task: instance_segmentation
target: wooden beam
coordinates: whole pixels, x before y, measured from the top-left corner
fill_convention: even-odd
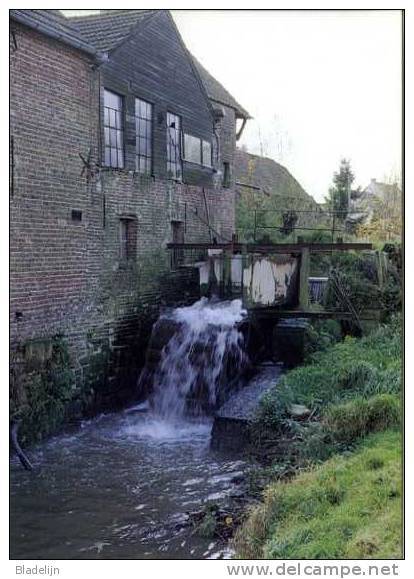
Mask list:
[[[343,319],[351,319],[352,317],[351,312],[325,311],[301,310],[286,310],[274,308],[261,307],[257,308],[248,308],[248,313],[252,314],[256,317],[283,318],[307,318],[324,319],[328,318]]]
[[[271,244],[267,245],[251,244],[245,244],[247,253],[265,253],[270,254],[274,253],[295,254],[300,254],[304,248],[308,248],[311,253],[316,252],[322,253],[325,252],[330,253],[333,251],[363,251],[372,250],[372,244],[368,243],[312,243],[303,242],[295,244]],[[209,243],[167,243],[167,249],[206,249],[227,249],[232,247],[235,252],[242,252],[244,244],[238,243],[219,243],[215,244]]]
[[[299,302],[301,309],[306,310],[309,304],[309,285],[310,263],[310,252],[308,247],[304,247],[301,252],[300,264],[299,289]]]

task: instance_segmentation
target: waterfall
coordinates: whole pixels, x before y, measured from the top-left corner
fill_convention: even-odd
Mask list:
[[[150,344],[163,345],[158,362],[152,370],[145,368],[140,381],[151,379],[151,404],[155,414],[165,419],[178,420],[188,413],[199,416],[210,412],[223,402],[230,388],[238,381],[247,362],[247,357],[243,349],[244,343],[243,335],[238,326],[246,314],[242,307],[241,300],[225,302],[212,302],[204,298],[191,306],[178,308],[161,316],[154,326]]]

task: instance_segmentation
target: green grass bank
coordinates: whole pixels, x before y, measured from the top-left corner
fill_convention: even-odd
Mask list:
[[[400,558],[402,549],[401,526],[401,488],[402,472],[401,429],[402,413],[401,409],[402,353],[401,318],[397,315],[370,335],[360,338],[348,338],[311,355],[306,365],[290,370],[263,400],[251,430],[258,446],[289,440],[288,449],[265,470],[265,488],[261,504],[250,511],[245,523],[239,529],[235,538],[236,556],[240,558],[310,559],[363,558]],[[307,419],[292,420],[291,405],[303,405],[308,411]]]
[[[237,557],[248,559],[270,558],[275,559],[359,559],[402,558],[401,515],[401,435],[396,429],[371,435],[364,440],[356,451],[347,455],[337,455],[309,471],[302,473],[288,482],[278,481],[269,485],[264,494],[264,502],[260,506],[253,508],[247,521],[238,532],[235,539]]]

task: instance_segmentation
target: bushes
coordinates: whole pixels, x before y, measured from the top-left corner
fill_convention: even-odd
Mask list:
[[[311,267],[312,275],[329,276],[331,269],[335,270],[348,296],[357,312],[375,309],[381,310],[384,316],[389,317],[392,313],[401,311],[402,306],[401,263],[394,253],[387,252],[390,257],[386,269],[380,256],[372,252],[335,252],[331,256],[314,254],[311,257]],[[331,285],[329,285],[325,304],[329,309],[342,310],[343,305]],[[380,287],[380,279],[384,278],[382,287]],[[381,259],[382,266],[378,265]]]
[[[306,328],[305,351],[305,360],[310,359],[311,356],[317,352],[325,350],[342,339],[342,330],[339,322],[335,320],[315,320]]]
[[[61,336],[56,336],[50,340],[51,354],[49,358],[37,362],[25,376],[23,383],[21,377],[14,376],[11,386],[10,415],[11,420],[21,420],[20,438],[23,443],[29,443],[37,441],[56,430],[63,422],[69,401],[72,399],[75,386],[75,377],[71,365],[67,345]],[[19,397],[14,395],[16,391],[20,391]]]

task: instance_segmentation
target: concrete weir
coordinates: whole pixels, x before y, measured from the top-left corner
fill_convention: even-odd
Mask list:
[[[261,400],[266,393],[277,383],[281,376],[283,367],[280,365],[263,366],[255,377],[243,388],[234,392],[215,414],[211,437],[211,447],[213,450],[226,451],[240,451],[246,448],[250,441],[249,426],[257,410]]]

